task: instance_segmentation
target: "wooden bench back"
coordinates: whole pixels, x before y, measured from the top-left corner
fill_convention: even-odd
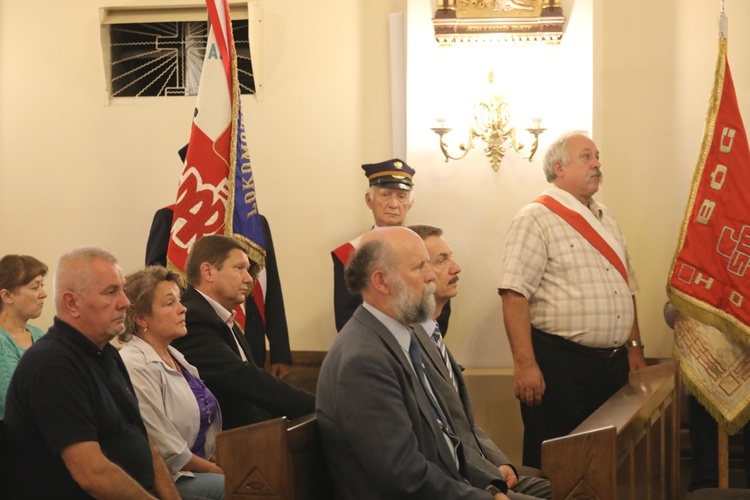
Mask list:
[[[680,382],[679,362],[671,360],[664,360],[646,369],[631,373],[629,383],[614,395],[593,414],[567,436],[545,441],[542,446],[542,470],[551,481],[553,489],[553,500],[573,498],[593,498],[602,500],[637,499],[678,499],[680,494],[679,472]]]
[[[327,467],[315,415],[310,415],[294,421],[280,418],[223,432],[217,436],[217,462],[225,471],[225,499],[262,500],[328,500],[333,498],[332,479]]]
[[[317,382],[322,362],[327,352],[325,351],[292,351],[293,367],[289,376],[285,379],[289,383],[314,394],[316,391]]]

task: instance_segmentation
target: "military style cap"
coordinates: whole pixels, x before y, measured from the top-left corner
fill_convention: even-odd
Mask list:
[[[383,162],[372,164],[364,164],[362,167],[369,181],[369,186],[376,186],[409,190],[413,190],[413,178],[415,171],[404,162],[398,159],[392,159]]]

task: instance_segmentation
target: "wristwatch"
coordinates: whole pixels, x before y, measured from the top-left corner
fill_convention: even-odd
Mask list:
[[[494,480],[484,489],[493,496],[502,493],[506,493],[502,489],[497,486],[505,486],[505,483],[499,480]],[[493,484],[496,483],[498,484]]]
[[[631,340],[626,343],[626,347],[629,349],[635,347],[639,347],[643,349],[644,345],[642,341],[638,340]]]
[[[502,490],[491,484],[484,489],[493,496],[498,494],[503,493]]]

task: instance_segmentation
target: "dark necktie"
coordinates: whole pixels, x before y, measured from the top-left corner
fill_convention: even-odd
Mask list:
[[[436,346],[441,356],[446,367],[451,381],[454,388],[458,393],[458,388],[453,369],[452,364],[448,355],[447,348],[443,340],[440,330],[439,325],[436,323],[434,331],[431,337],[432,341]]]
[[[458,459],[458,448],[460,444],[460,440],[452,430],[448,421],[432,391],[424,370],[421,352],[412,332],[409,348],[409,353],[417,376],[437,418],[437,422],[445,437],[447,444],[452,447],[451,454],[456,467],[460,467]]]
[[[416,340],[412,337],[410,341],[409,349],[409,353],[413,363],[415,372],[432,407],[441,426],[444,430],[446,429],[452,434],[448,421],[432,391],[426,376],[424,372],[422,355]]]

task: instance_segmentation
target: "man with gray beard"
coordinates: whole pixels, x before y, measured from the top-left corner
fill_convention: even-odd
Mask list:
[[[466,462],[462,446],[452,430],[452,423],[444,410],[445,404],[424,376],[421,354],[409,326],[432,317],[435,306],[433,294],[435,275],[428,263],[429,257],[421,238],[410,230],[402,227],[376,228],[364,236],[345,270],[346,285],[354,293],[361,293],[364,301],[341,331],[323,362],[317,387],[316,412],[326,457],[334,479],[337,499],[441,498],[506,500],[507,486],[499,474],[491,475]]]

